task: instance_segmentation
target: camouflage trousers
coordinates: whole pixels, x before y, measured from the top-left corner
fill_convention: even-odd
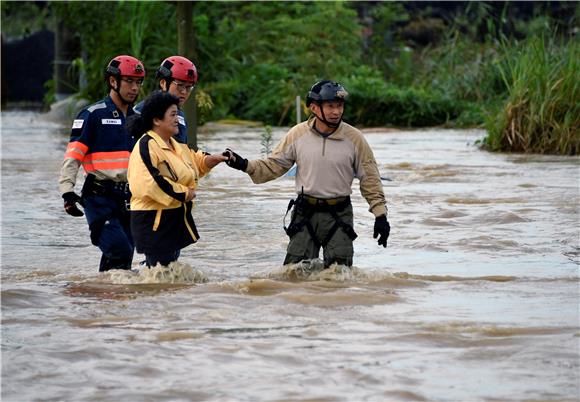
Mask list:
[[[290,238],[284,264],[294,263],[319,257],[320,249],[323,249],[324,268],[334,263],[352,267],[354,250],[353,241],[356,236],[353,229],[353,210],[349,199],[348,203],[337,208],[314,208],[298,201],[292,212],[291,222],[287,231]]]

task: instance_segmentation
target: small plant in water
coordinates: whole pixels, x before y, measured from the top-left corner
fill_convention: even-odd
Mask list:
[[[268,125],[264,126],[264,131],[261,135],[262,155],[266,157],[269,156],[270,153],[272,149],[273,140],[272,139],[272,127]]]

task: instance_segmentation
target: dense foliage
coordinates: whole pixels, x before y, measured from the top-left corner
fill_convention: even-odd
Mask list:
[[[482,126],[486,120],[491,136],[486,143],[490,149],[507,149],[539,152],[542,148],[532,144],[551,144],[546,152],[576,153],[577,121],[566,110],[576,111],[578,70],[572,60],[577,58],[577,24],[580,6],[576,2],[195,2],[193,19],[196,41],[195,55],[200,77],[196,97],[201,121],[236,118],[261,121],[265,124],[288,125],[293,123],[295,96],[304,96],[315,81],[328,77],[341,81],[351,94],[346,113],[347,120],[360,126]],[[2,6],[3,35],[17,36],[42,28],[54,29],[58,20],[74,33],[80,49],[71,71],[80,75],[77,93],[94,100],[105,93],[102,74],[105,63],[117,54],[130,53],[144,61],[149,76],[142,92],[147,93],[155,87],[154,72],[163,58],[177,52],[176,6],[171,2],[4,2]],[[517,108],[518,114],[530,116],[519,132],[535,131],[532,137],[555,136],[553,127],[570,127],[571,133],[564,142],[544,139],[513,147],[513,140],[501,139],[498,133],[505,132]],[[525,66],[540,65],[530,43],[541,37],[549,38],[549,48],[540,49],[550,61],[537,70],[526,71]],[[535,85],[543,71],[545,75],[541,85]],[[522,102],[530,106],[526,112],[521,111]],[[563,81],[558,81],[559,73],[568,74]],[[562,56],[567,62],[555,62]]]
[[[271,2],[266,6],[258,2],[243,3],[201,3],[196,6],[195,26],[200,28],[196,32],[200,50],[202,86],[211,94],[216,106],[213,117],[239,117],[276,124],[288,123],[296,95],[303,95],[315,81],[325,77],[343,76],[361,62],[361,37],[356,12],[344,3]]]
[[[565,46],[557,46],[548,38],[531,38],[517,47],[504,47],[503,60],[499,67],[508,92],[508,99],[487,119],[488,137],[485,144],[491,149],[524,152],[555,153],[572,155],[580,154],[580,46],[576,40]]]

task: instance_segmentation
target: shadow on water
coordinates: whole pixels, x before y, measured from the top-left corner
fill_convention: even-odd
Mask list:
[[[196,285],[172,284],[154,284],[124,285],[108,283],[86,282],[70,283],[65,286],[63,293],[68,296],[105,300],[127,300],[145,296],[155,296],[164,293],[185,289]]]

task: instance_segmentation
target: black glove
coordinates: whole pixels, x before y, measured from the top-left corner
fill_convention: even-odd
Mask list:
[[[61,195],[64,200],[64,206],[66,213],[72,216],[79,217],[85,214],[78,208],[76,204],[79,203],[80,205],[84,205],[80,196],[73,192],[68,192]]]
[[[240,170],[245,172],[247,168],[248,164],[248,160],[242,157],[227,147],[225,152],[221,155],[226,156],[230,158],[224,162],[230,167],[235,169]]]
[[[380,235],[378,240],[378,244],[386,248],[387,244],[387,240],[389,236],[390,232],[390,226],[387,220],[386,215],[381,215],[376,217],[374,227],[374,233],[373,238],[378,238],[376,237]]]

